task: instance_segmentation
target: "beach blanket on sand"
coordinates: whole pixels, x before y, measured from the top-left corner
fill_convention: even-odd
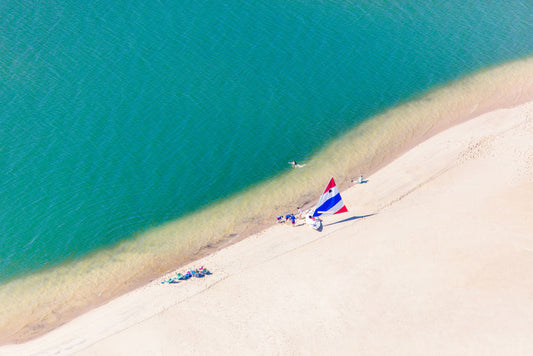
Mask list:
[[[166,284],[164,283],[171,284],[178,283],[181,281],[187,280],[192,277],[201,278],[207,275],[211,275],[211,272],[202,266],[198,269],[195,269],[189,270],[182,274],[183,273],[177,273],[177,276],[172,278],[168,278],[168,279],[161,282],[161,284]]]

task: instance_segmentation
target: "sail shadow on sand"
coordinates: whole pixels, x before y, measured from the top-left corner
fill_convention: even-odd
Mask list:
[[[335,224],[342,223],[353,220],[366,218],[377,214],[375,213],[371,213],[373,214],[369,214],[360,216],[354,216],[335,222],[330,223],[328,224],[323,225],[325,226],[330,226]]]

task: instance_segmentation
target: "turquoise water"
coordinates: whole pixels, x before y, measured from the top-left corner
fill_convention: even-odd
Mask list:
[[[195,1],[43,2],[3,2],[0,6],[0,100],[3,108],[0,112],[0,282],[70,261],[210,205],[289,170],[289,160],[305,161],[342,133],[386,109],[416,98],[429,90],[488,67],[533,54],[532,1],[491,2],[481,1],[418,1]]]

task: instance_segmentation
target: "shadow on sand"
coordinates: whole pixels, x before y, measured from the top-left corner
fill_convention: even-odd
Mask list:
[[[353,220],[360,219],[368,217],[375,215],[377,215],[374,213],[372,214],[371,214],[360,216],[353,216],[339,221],[327,224],[324,226],[330,226],[335,224],[342,223]]]

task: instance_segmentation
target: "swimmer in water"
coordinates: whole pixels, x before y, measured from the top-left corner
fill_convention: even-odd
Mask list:
[[[295,161],[287,162],[290,164],[295,168],[300,168],[304,166],[304,165],[299,164]]]

